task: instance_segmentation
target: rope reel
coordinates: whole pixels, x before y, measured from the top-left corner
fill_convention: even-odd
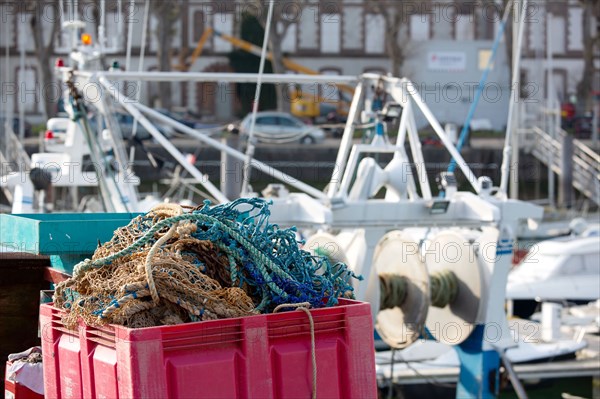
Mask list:
[[[373,265],[380,280],[380,302],[372,305],[375,312],[375,328],[383,340],[393,348],[405,348],[414,342],[421,336],[427,315],[427,310],[430,304],[429,293],[429,278],[426,267],[421,258],[418,243],[407,234],[400,231],[393,231],[386,234],[379,242],[375,250]]]
[[[481,264],[474,247],[464,235],[454,230],[450,231],[446,230],[438,233],[425,245],[425,263],[432,277],[431,282],[432,302],[434,302],[434,296],[439,288],[434,288],[435,284],[447,285],[447,290],[443,289],[439,291],[442,295],[450,295],[449,300],[439,304],[444,306],[432,306],[427,314],[426,326],[430,334],[438,341],[450,345],[456,345],[466,340],[473,330],[477,321],[485,279]]]
[[[380,299],[375,324],[378,333],[387,344],[396,349],[405,348],[417,340],[423,334],[425,326],[435,339],[443,343],[454,345],[464,341],[472,331],[478,315],[483,275],[474,251],[468,241],[459,232],[445,231],[438,234],[427,244],[424,256],[418,243],[405,232],[393,231],[384,236],[377,245],[373,261],[380,280]]]

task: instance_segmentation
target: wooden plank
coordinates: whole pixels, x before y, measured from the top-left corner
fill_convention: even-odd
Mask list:
[[[71,276],[68,274],[56,269],[57,268],[50,267],[46,267],[44,270],[44,279],[49,282],[55,284],[57,284],[70,278]]]

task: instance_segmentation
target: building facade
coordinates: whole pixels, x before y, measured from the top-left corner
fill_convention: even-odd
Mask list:
[[[450,1],[388,1],[385,7],[377,9],[367,0],[290,1],[276,18],[280,26],[289,25],[281,43],[283,52],[296,62],[324,74],[358,75],[365,72],[388,73],[391,69],[388,28],[389,13],[402,12],[401,25],[396,43],[403,48],[406,58],[401,68],[402,74],[414,82],[440,121],[462,124],[474,95],[477,84],[485,68],[501,18],[501,2]],[[0,39],[3,88],[2,107],[24,107],[28,119],[43,119],[42,95],[54,95],[54,90],[40,85],[40,71],[31,34],[31,7],[45,7],[44,30],[47,41],[54,25],[69,20],[76,3],[79,19],[84,21],[93,41],[97,42],[99,2],[59,0],[34,2],[0,1],[3,8]],[[565,102],[574,91],[583,71],[582,9],[578,1],[530,1],[521,64],[521,76],[528,89],[529,101],[542,103],[547,95],[548,75],[547,50],[551,50],[553,86],[559,99]],[[158,70],[157,17],[151,13],[146,44],[141,43],[145,1],[136,0],[132,9],[127,0],[106,0],[106,48],[111,49],[106,59],[116,59],[125,67],[129,34],[131,30],[131,70]],[[179,0],[179,11],[172,36],[172,64],[176,65],[190,55],[207,27],[237,37],[242,14],[256,10],[253,1],[221,1]],[[173,84],[173,105],[203,115],[206,120],[225,121],[235,118],[239,105],[236,101],[235,85],[222,83],[185,82]],[[474,118],[488,120],[497,131],[504,128],[510,96],[510,72],[506,48],[502,41]],[[234,46],[213,34],[204,45],[202,54],[191,67],[190,71],[230,72],[227,55]],[[70,49],[70,33],[57,31],[53,57],[66,57]],[[141,88],[141,102],[155,104],[158,96],[158,84],[148,83]],[[335,87],[302,87],[306,91],[326,96],[337,94]],[[145,46],[144,64],[139,67],[139,54]],[[20,48],[24,48],[24,60],[20,59]],[[20,4],[34,3],[28,7]]]

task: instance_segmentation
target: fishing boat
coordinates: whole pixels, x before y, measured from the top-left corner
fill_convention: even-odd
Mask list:
[[[532,246],[525,258],[509,273],[507,289],[507,298],[512,302],[513,314],[523,317],[529,317],[533,312],[540,302],[579,303],[594,301],[600,298],[600,244],[597,225],[587,226],[579,221],[575,220],[572,229],[573,233],[567,236],[542,241]]]

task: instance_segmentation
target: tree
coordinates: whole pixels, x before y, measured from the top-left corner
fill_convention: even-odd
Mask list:
[[[34,43],[36,56],[40,69],[42,83],[44,90],[42,90],[46,120],[55,116],[57,112],[57,108],[53,98],[55,83],[56,82],[51,64],[51,57],[54,53],[55,41],[58,32],[59,22],[58,14],[53,17],[49,20],[46,14],[47,10],[43,5],[49,5],[58,13],[58,0],[52,0],[47,2],[43,1],[28,1],[26,5],[28,9],[33,10],[33,14],[30,22]],[[52,24],[50,35],[47,36],[43,26],[48,23]]]
[[[594,79],[597,79],[598,70],[594,64],[594,59],[600,52],[600,32],[598,29],[592,34],[592,20],[596,21],[597,25],[600,18],[600,0],[579,0],[583,9],[582,16],[583,44],[583,55],[584,67],[582,77],[576,88],[577,92],[578,104],[581,111],[588,111],[593,108],[592,91],[594,88]]]
[[[369,11],[380,15],[384,18],[385,26],[385,41],[386,51],[390,59],[391,65],[391,72],[393,76],[402,77],[402,68],[407,56],[407,51],[406,40],[400,37],[401,30],[408,22],[410,7],[407,7],[405,3],[401,1],[379,0],[372,0],[367,3]]]
[[[234,71],[240,73],[258,73],[260,58],[243,50],[235,49],[228,54],[229,64]],[[241,19],[240,35],[242,39],[256,45],[261,45],[264,35],[264,30],[255,16],[244,12]],[[254,100],[256,87],[256,83],[237,83],[236,94],[241,103],[240,116],[247,115],[252,109],[252,104]],[[275,88],[274,84],[262,84],[261,93],[259,100],[259,109],[263,110],[270,109],[274,109],[277,105],[276,101]],[[272,63],[266,60],[264,70],[265,73],[272,73]]]
[[[296,22],[302,10],[306,3],[306,0],[279,0],[274,2],[272,16],[271,27],[269,35],[269,48],[272,53],[272,63],[273,73],[278,74],[285,73],[285,67],[283,63],[284,56],[281,45],[291,25]],[[268,12],[269,1],[251,0],[257,12],[256,16],[262,27],[265,29]],[[282,92],[288,88],[285,84],[276,91],[278,111],[289,110],[289,97]],[[260,44],[257,44],[262,46],[262,37]]]
[[[157,20],[157,25],[155,33],[157,38],[158,44],[157,56],[158,60],[158,66],[160,71],[171,71],[172,41],[175,31],[175,24],[179,19],[181,11],[181,0],[161,0],[159,1],[151,1],[151,9],[153,14]],[[171,82],[159,82],[159,96],[162,108],[170,109],[172,97]]]

